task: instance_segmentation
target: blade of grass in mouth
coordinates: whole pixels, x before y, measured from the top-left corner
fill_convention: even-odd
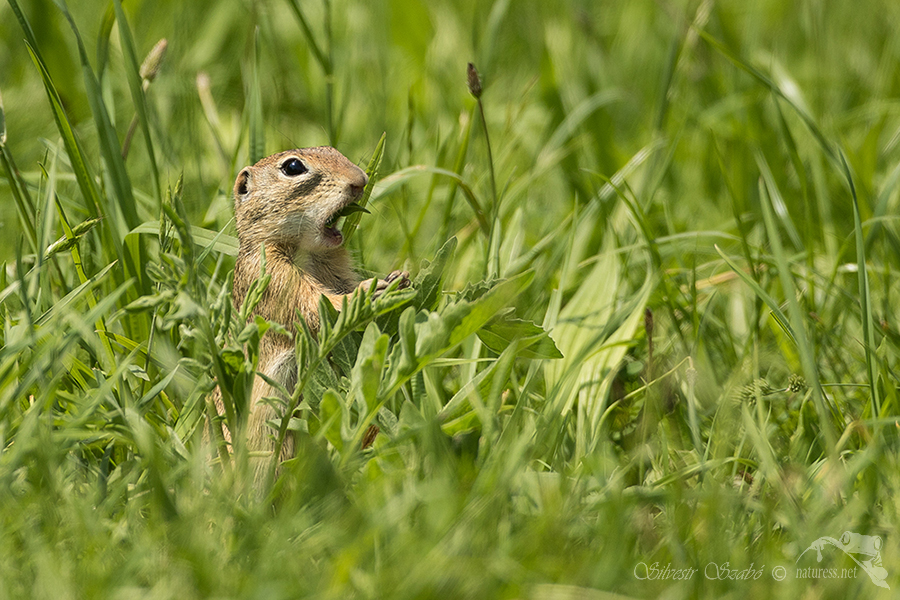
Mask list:
[[[345,217],[357,212],[363,212],[369,214],[371,214],[369,210],[362,206],[356,203],[352,203],[344,207],[337,213],[336,212],[336,217]]]

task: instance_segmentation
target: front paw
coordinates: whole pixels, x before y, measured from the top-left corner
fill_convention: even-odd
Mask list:
[[[410,283],[409,278],[409,272],[396,270],[389,274],[383,279],[378,279],[374,278],[365,280],[359,284],[359,288],[367,293],[372,286],[374,280],[375,286],[373,300],[379,297],[396,281],[400,280],[394,289],[403,289],[409,287]]]
[[[405,271],[394,270],[389,274],[385,277],[385,281],[389,284],[396,280],[400,280],[398,284],[397,289],[404,289],[409,287],[410,283],[409,276],[409,272]]]

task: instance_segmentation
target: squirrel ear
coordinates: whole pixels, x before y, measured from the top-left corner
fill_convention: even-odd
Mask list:
[[[234,187],[234,194],[237,199],[243,200],[250,190],[251,180],[250,168],[244,168],[238,175]]]

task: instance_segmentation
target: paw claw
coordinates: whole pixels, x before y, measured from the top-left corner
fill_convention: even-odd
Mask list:
[[[377,282],[373,299],[377,299],[382,293],[396,281],[398,281],[396,289],[404,289],[410,286],[409,273],[405,271],[394,270],[382,279],[376,279]],[[367,292],[372,285],[373,279],[367,279],[359,284],[360,288]]]

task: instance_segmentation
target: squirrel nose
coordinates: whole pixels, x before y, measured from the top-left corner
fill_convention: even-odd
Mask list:
[[[357,176],[353,178],[349,181],[349,186],[351,193],[355,196],[361,195],[363,191],[368,182],[368,176],[361,169]]]

